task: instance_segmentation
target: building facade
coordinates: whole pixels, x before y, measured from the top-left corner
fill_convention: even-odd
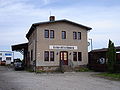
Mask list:
[[[0,51],[0,63],[2,61],[6,61],[6,64],[11,64],[11,62],[13,62],[14,57],[14,53],[11,51]]]
[[[28,40],[28,54],[30,58],[30,66],[36,70],[46,70],[44,71],[56,70],[58,67],[63,66],[78,67],[81,65],[87,65],[88,63],[88,47],[87,34],[90,29],[91,31],[91,28],[71,21],[65,20],[55,20],[55,18],[56,17],[52,16],[50,17],[50,21],[46,22],[42,22],[33,24],[30,29],[26,36]]]

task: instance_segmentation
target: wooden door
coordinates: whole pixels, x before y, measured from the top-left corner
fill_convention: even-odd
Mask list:
[[[62,65],[68,65],[68,52],[66,51],[61,51],[60,54],[60,61]]]

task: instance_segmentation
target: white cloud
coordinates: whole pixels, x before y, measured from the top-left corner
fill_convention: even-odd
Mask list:
[[[0,31],[3,33],[0,33],[0,36],[5,37],[5,38],[0,39],[0,46],[1,46],[20,43],[24,42],[28,42],[27,41],[25,38],[25,36],[29,29],[31,24],[34,23],[48,20],[50,9],[52,13],[52,15],[56,15],[56,19],[68,19],[72,21],[80,23],[84,25],[87,25],[93,28],[94,29],[90,31],[89,36],[89,37],[93,38],[93,44],[95,48],[101,48],[106,47],[107,43],[108,43],[108,39],[109,39],[113,40],[117,46],[120,42],[118,39],[120,31],[120,24],[119,26],[120,20],[120,11],[120,6],[114,6],[108,7],[102,6],[88,6],[84,5],[80,6],[81,5],[76,4],[72,6],[66,5],[65,7],[61,5],[61,7],[60,8],[56,7],[52,7],[52,5],[48,7],[46,7],[46,6],[56,2],[59,0],[39,0],[40,2],[44,2],[39,4],[40,7],[36,7],[35,4],[27,3],[26,2],[30,0],[0,0]]]
[[[56,2],[57,1],[59,0],[43,0],[44,4],[45,5]]]

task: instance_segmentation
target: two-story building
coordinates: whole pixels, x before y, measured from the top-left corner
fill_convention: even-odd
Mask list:
[[[28,53],[30,61],[30,66],[31,66],[36,70],[43,70],[48,71],[55,70],[61,66],[79,67],[81,65],[87,65],[88,63],[88,47],[87,34],[90,29],[91,31],[91,28],[74,22],[68,20],[62,19],[64,20],[55,20],[55,18],[54,16],[50,16],[50,20],[46,22],[35,23],[33,24],[32,25],[29,31],[26,36],[28,40]]]

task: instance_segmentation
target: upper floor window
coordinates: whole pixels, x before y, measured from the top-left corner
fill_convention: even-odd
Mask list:
[[[66,31],[62,31],[62,39],[66,39]]]
[[[77,32],[73,32],[73,39],[77,39]]]
[[[81,32],[78,32],[78,40],[81,40]]]
[[[50,30],[50,38],[54,38],[54,30]]]
[[[73,32],[73,39],[76,39],[81,40],[81,32]]]
[[[45,30],[44,32],[44,36],[45,38],[49,38],[49,30]]]

